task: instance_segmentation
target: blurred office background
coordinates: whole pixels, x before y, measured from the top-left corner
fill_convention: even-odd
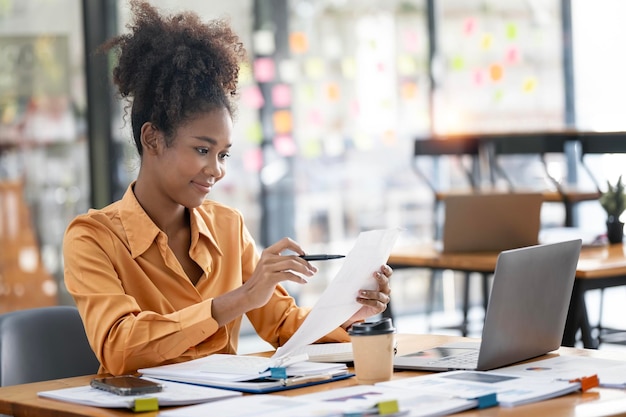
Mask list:
[[[286,235],[298,240],[307,251],[347,251],[360,231],[388,227],[403,227],[402,243],[433,238],[433,195],[411,168],[414,140],[439,135],[557,131],[625,131],[626,55],[620,48],[626,40],[626,3],[619,0],[286,0],[151,0],[152,4],[168,11],[194,10],[206,19],[228,17],[249,51],[249,64],[241,69],[240,98],[228,175],[209,197],[241,209],[260,248]],[[64,229],[74,216],[119,198],[137,173],[138,162],[122,107],[107,79],[112,58],[93,54],[102,40],[125,31],[130,17],[126,0],[0,0],[0,291],[0,311],[43,305],[73,303],[63,286],[61,246]],[[398,271],[394,276],[394,314],[407,325],[426,331],[422,319],[427,281],[423,271]],[[559,181],[589,185],[574,148],[549,160],[548,169]],[[573,223],[591,233],[603,233],[605,216],[596,200],[578,206]],[[302,304],[312,304],[336,271],[337,263],[324,264],[319,276],[306,287],[288,287]],[[600,155],[589,163],[598,179],[615,181],[626,165],[625,154]],[[513,160],[510,174],[541,181],[540,167]],[[545,225],[560,225],[564,215],[562,205],[552,204],[542,214]],[[456,314],[455,297],[442,298],[438,312]],[[455,182],[452,166],[435,168],[444,181]]]

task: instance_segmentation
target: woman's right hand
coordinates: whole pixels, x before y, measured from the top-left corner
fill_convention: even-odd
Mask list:
[[[298,283],[305,283],[308,281],[303,277],[311,277],[317,272],[317,268],[299,256],[305,253],[301,247],[296,242],[286,237],[263,250],[258,263],[253,273],[250,277],[244,284],[250,301],[254,309],[260,307],[266,304],[269,300],[276,286],[283,281],[292,281]],[[282,255],[281,253],[288,250],[294,252],[299,255]]]

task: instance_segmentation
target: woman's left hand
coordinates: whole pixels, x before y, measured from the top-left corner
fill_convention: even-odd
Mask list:
[[[373,274],[378,284],[377,290],[360,290],[356,300],[363,305],[353,316],[341,326],[346,329],[355,322],[364,320],[370,317],[385,311],[390,300],[390,295],[391,289],[389,283],[389,279],[393,272],[392,268],[387,265],[383,265],[380,269]]]

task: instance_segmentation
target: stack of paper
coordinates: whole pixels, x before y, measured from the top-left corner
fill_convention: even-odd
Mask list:
[[[497,371],[484,372],[478,371],[450,371],[440,373],[403,379],[380,383],[381,386],[409,389],[414,391],[444,394],[453,393],[458,397],[471,399],[478,398],[491,393],[496,393],[498,405],[505,407],[511,407],[540,401],[564,395],[579,390],[581,386],[578,382],[573,382],[549,378],[528,376],[524,377],[504,374]]]
[[[386,415],[413,417],[425,417],[446,415],[478,407],[478,401],[454,397],[448,393],[443,395],[417,392],[410,390],[367,385],[358,385],[306,395],[287,397],[267,395],[247,396],[211,404],[205,404],[160,412],[160,417],[205,417],[209,415],[218,415],[222,417],[294,417],[339,417],[349,415],[380,415],[375,410],[376,405],[385,402],[396,402],[399,411]]]
[[[216,354],[186,362],[142,369],[138,371],[145,376],[165,380],[174,381],[253,393],[270,392],[330,381],[350,377],[347,366],[343,364],[310,362],[304,357],[293,357],[288,360],[278,360],[264,357],[220,354]],[[279,369],[284,369],[285,375],[277,375],[272,373],[272,368]]]

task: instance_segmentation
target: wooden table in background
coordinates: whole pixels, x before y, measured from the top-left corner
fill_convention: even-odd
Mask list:
[[[0,388],[0,413],[20,417],[57,417],[61,416],[80,417],[128,417],[138,415],[129,410],[97,408],[37,397],[37,393],[43,391],[88,385],[93,375],[70,378]],[[553,399],[512,408],[495,407],[482,410],[471,410],[458,414],[462,416],[487,417],[501,416],[516,417],[539,416],[562,417],[583,417],[626,415],[626,390],[595,388],[583,393],[577,392]],[[473,339],[451,336],[398,334],[397,338],[398,344],[398,353],[403,354],[433,347],[441,344],[462,341],[476,341]],[[281,392],[273,395],[298,395],[356,385],[355,377],[345,380]],[[614,353],[603,351],[569,348],[564,347],[551,354],[586,356],[611,359],[621,359]],[[405,371],[396,371],[392,379],[399,379],[427,374],[423,372]],[[142,412],[140,417],[157,417],[158,412]]]
[[[626,285],[626,244],[614,244],[597,247],[586,247],[582,249],[576,272],[576,277],[563,338],[563,346],[574,346],[576,341],[576,333],[580,330],[584,348],[597,348],[598,340],[592,334],[592,328],[589,322],[584,294],[587,290]],[[443,253],[437,250],[433,244],[426,243],[403,247],[393,250],[388,260],[388,264],[393,268],[405,268],[410,267],[436,269],[446,269],[471,272],[493,273],[495,269],[498,253]]]

